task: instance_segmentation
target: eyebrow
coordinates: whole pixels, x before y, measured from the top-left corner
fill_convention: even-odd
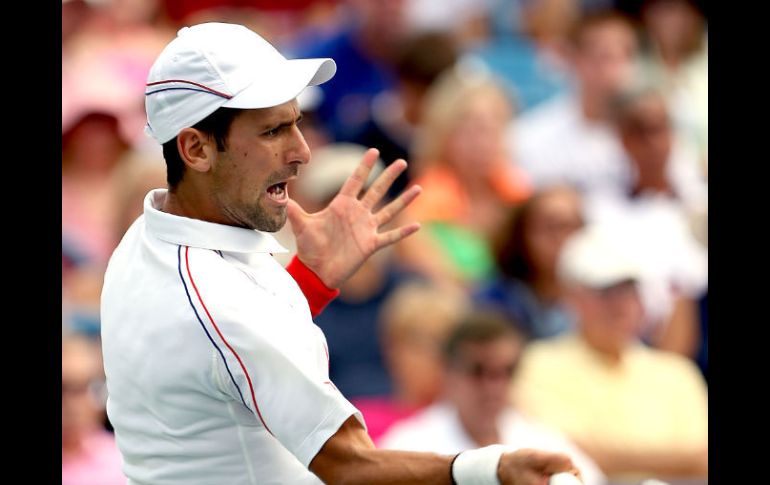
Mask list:
[[[302,120],[303,116],[301,112],[295,119],[288,121],[269,123],[263,126],[263,131],[270,130],[280,129],[291,126],[295,124],[299,124]]]

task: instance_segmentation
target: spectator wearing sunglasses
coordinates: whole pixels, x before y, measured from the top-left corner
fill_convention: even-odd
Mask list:
[[[511,449],[534,448],[567,454],[580,469],[585,485],[606,483],[605,478],[594,462],[559,433],[531,420],[510,405],[508,399],[509,385],[515,374],[525,340],[512,324],[497,314],[485,312],[476,312],[464,316],[445,341],[443,352],[444,370],[444,386],[442,398],[419,413],[393,425],[378,443],[384,448],[453,454],[468,449],[495,444],[502,444]]]

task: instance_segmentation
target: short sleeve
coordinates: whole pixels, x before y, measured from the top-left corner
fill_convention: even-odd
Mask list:
[[[220,257],[197,251],[190,254],[189,268],[184,268],[191,292],[191,299],[220,357],[214,367],[214,384],[224,393],[247,408],[253,415],[253,421],[239,424],[261,426],[272,435],[306,467],[324,444],[352,414],[363,423],[363,418],[356,408],[341,394],[328,377],[328,352],[322,331],[313,323],[302,296],[287,273],[274,261],[261,269],[270,285],[262,284],[229,264],[205,259]]]

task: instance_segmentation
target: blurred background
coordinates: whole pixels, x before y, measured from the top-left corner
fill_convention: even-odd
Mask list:
[[[499,441],[512,447],[538,447],[570,453],[589,484],[707,484],[708,286],[708,15],[702,0],[62,0],[62,483],[79,485],[124,483],[122,464],[104,408],[106,398],[99,343],[99,302],[103,273],[111,253],[141,211],[145,194],[167,184],[161,148],[144,133],[144,85],[151,63],[180,27],[213,20],[244,24],[269,40],[287,57],[333,57],[339,69],[332,80],[301,94],[302,129],[314,155],[289,193],[310,212],[325,207],[369,146],[380,149],[380,168],[402,157],[411,164],[389,193],[391,198],[414,182],[425,191],[394,224],[417,220],[424,226],[418,234],[372,257],[341,289],[341,295],[315,320],[329,339],[331,379],[361,411],[378,446],[450,453]],[[289,227],[276,234],[285,247],[295,248]]]

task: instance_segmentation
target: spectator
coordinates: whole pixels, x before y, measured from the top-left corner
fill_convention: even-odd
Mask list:
[[[113,248],[118,244],[127,230],[143,212],[143,203],[145,195],[153,189],[166,187],[166,166],[160,150],[148,153],[133,150],[121,159],[113,174],[113,193],[116,211],[114,219]]]
[[[469,73],[457,69],[444,73],[432,88],[426,100],[423,122],[416,137],[412,159],[416,183],[422,186],[424,192],[406,211],[406,218],[423,222],[423,230],[401,244],[404,257],[412,267],[440,281],[449,281],[471,286],[489,277],[494,269],[490,239],[510,208],[526,199],[530,194],[529,182],[523,172],[507,161],[504,142],[504,129],[514,114],[509,98],[493,78]]]
[[[563,248],[559,264],[559,274],[567,288],[567,299],[577,312],[578,324],[577,333],[531,344],[524,353],[519,375],[513,386],[513,399],[522,410],[563,431],[594,459],[611,480],[636,480],[643,476],[661,478],[708,477],[708,431],[707,392],[702,377],[692,361],[676,354],[646,347],[639,342],[638,335],[642,321],[642,308],[636,284],[639,278],[639,269],[619,236],[606,226],[589,226],[572,236]]]
[[[472,45],[485,41],[489,34],[489,17],[494,3],[489,0],[405,0],[405,15],[409,30],[419,32],[443,32],[455,38],[463,50],[474,47]]]
[[[421,122],[425,96],[428,90],[438,76],[454,64],[458,55],[458,49],[452,37],[447,34],[438,32],[413,34],[399,44],[395,57],[396,82],[393,88],[387,89],[374,97],[372,107],[372,118],[355,138],[357,142],[365,146],[379,148],[381,158],[386,165],[400,158],[411,161],[408,152],[412,144],[416,127]],[[408,170],[400,175],[389,191],[389,196],[393,198],[407,187],[410,180]]]
[[[445,341],[443,395],[441,400],[415,415],[393,425],[381,440],[381,446],[386,448],[454,454],[467,449],[500,443],[512,449],[535,448],[568,454],[581,471],[585,485],[605,484],[604,477],[596,465],[582,452],[557,432],[532,421],[511,407],[506,400],[509,383],[514,374],[524,343],[522,336],[505,320],[493,314],[482,314],[465,317],[453,330]]]
[[[648,41],[642,57],[642,68],[647,75],[663,85],[668,103],[672,108],[673,120],[677,128],[685,132],[690,140],[697,146],[701,170],[707,175],[708,145],[708,48],[705,11],[698,0],[647,0],[642,3],[642,17]]]
[[[518,324],[527,338],[535,339],[552,337],[574,328],[574,317],[564,303],[564,292],[556,273],[557,261],[564,241],[583,224],[581,197],[574,189],[567,186],[554,186],[543,189],[510,213],[508,220],[501,227],[494,243],[497,274],[492,282],[477,292],[476,301],[479,306],[493,308],[498,312],[505,314],[509,320]]]
[[[463,60],[479,61],[508,82],[521,114],[566,91],[572,82],[566,58],[567,35],[570,27],[580,13],[579,1],[573,0],[530,0],[525,2],[495,2],[489,20],[494,34],[485,42],[469,50]]]
[[[98,265],[105,264],[113,248],[113,243],[111,230],[114,211],[112,200],[110,176],[118,161],[128,148],[128,143],[121,134],[116,116],[110,113],[92,111],[84,114],[69,126],[63,126],[62,145],[62,232],[72,243],[76,244],[91,262]]]
[[[665,197],[684,213],[694,235],[705,244],[707,235],[705,226],[708,207],[708,194],[707,181],[699,170],[697,153],[693,145],[675,129],[669,106],[662,92],[654,86],[642,84],[624,92],[614,101],[613,120],[625,151],[625,157],[632,170],[632,176],[624,192],[626,196],[643,198],[655,194]]]
[[[63,330],[76,332],[95,337],[99,335],[100,329],[100,318],[99,314],[101,290],[103,283],[104,267],[88,264],[83,264],[68,269],[62,276],[62,324]]]
[[[353,141],[372,116],[372,99],[379,93],[394,86],[395,78],[393,67],[393,58],[396,47],[406,34],[404,10],[404,0],[345,0],[344,5],[349,16],[338,32],[321,40],[316,39],[296,48],[297,57],[332,57],[347,75],[318,87],[323,91],[323,99],[318,111],[319,119],[329,127],[335,141]]]
[[[98,344],[82,336],[74,334],[64,334],[62,341],[62,485],[125,485],[126,479],[122,472],[122,458],[115,443],[114,436],[103,428],[106,391]]]
[[[388,299],[383,306],[380,318],[380,338],[387,367],[393,383],[392,393],[389,397],[365,398],[352,401],[366,418],[369,433],[376,445],[392,424],[408,417],[434,402],[438,398],[443,386],[443,377],[440,353],[442,344],[459,318],[469,307],[469,301],[465,295],[449,288],[416,281],[403,284]]]
[[[576,90],[552,99],[523,115],[509,129],[509,141],[515,160],[531,177],[537,187],[561,182],[573,185],[583,193],[620,189],[625,183],[629,172],[622,162],[622,149],[610,123],[610,99],[631,80],[637,48],[637,43],[633,26],[625,16],[612,10],[603,10],[587,14],[578,21],[571,35],[570,63],[576,79]]]
[[[644,271],[640,287],[646,315],[645,338],[656,346],[694,358],[700,345],[697,301],[707,288],[707,262],[705,250],[694,236],[698,236],[705,245],[706,239],[707,204],[707,187],[697,174],[695,151],[687,151],[676,137],[662,94],[650,88],[639,88],[630,91],[618,99],[615,108],[616,123],[633,177],[620,197],[595,197],[586,204],[588,220],[619,226],[625,232]]]

